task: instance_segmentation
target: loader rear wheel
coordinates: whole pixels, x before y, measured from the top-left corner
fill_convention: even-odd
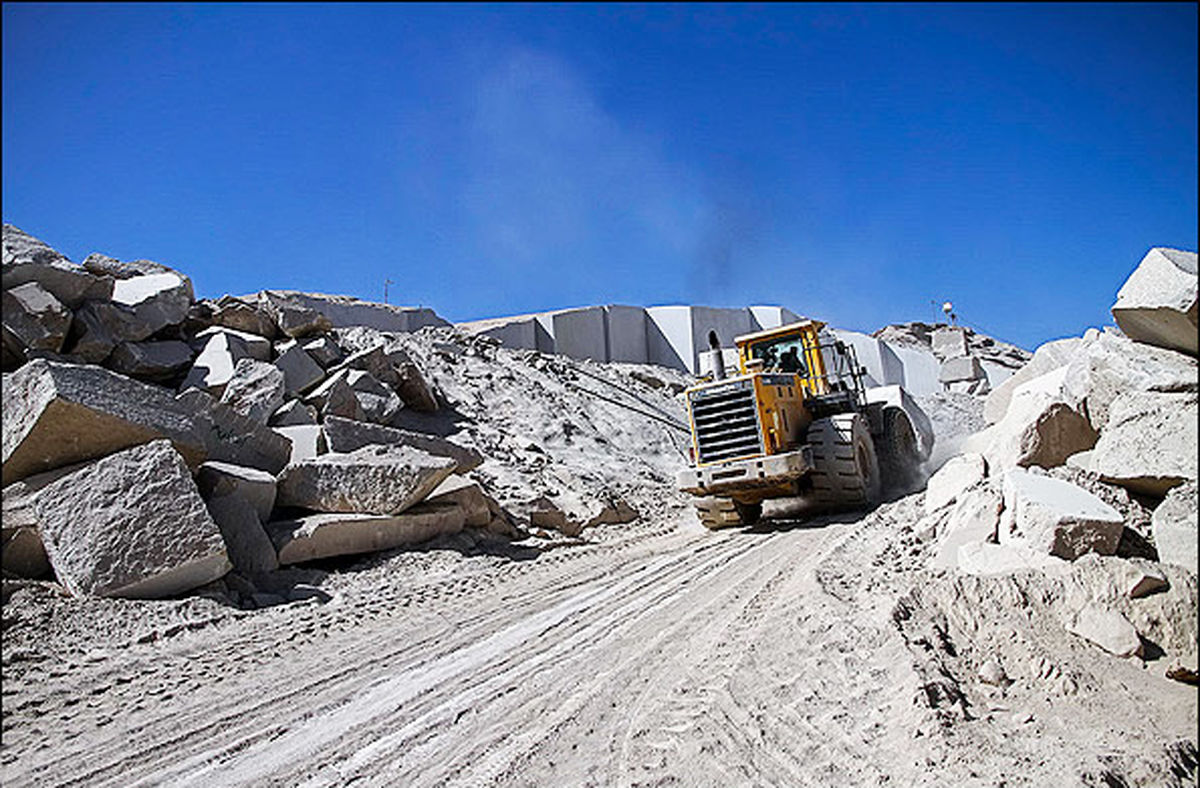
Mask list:
[[[903,410],[894,407],[883,410],[883,431],[878,440],[877,451],[879,463],[884,485],[889,491],[904,494],[914,491],[919,485],[919,470],[921,463],[921,453],[916,436],[909,418]]]
[[[761,504],[744,504],[728,498],[707,497],[698,499],[694,503],[698,517],[704,526],[713,530],[725,527],[740,525],[751,525],[758,521],[762,508]]]
[[[811,501],[820,508],[829,511],[870,507],[878,503],[881,497],[881,479],[878,461],[865,416],[857,413],[847,413],[816,420],[809,427],[806,439],[812,450],[814,468],[811,474]]]

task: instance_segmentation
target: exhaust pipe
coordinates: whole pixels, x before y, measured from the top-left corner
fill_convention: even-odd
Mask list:
[[[714,329],[708,332],[708,338],[709,350],[704,351],[700,354],[701,360],[707,359],[713,375],[713,380],[722,380],[726,378],[722,349],[721,351],[720,341]]]

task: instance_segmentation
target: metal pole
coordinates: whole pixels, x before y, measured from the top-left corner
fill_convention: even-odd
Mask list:
[[[388,288],[389,284],[394,284],[394,281],[389,279],[385,278],[384,287],[384,303],[387,304],[388,302]]]

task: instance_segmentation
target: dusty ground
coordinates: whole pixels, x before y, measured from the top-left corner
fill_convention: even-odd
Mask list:
[[[210,601],[105,603],[103,621],[79,608],[92,605],[26,587],[5,608],[3,785],[803,785],[1157,785],[1195,781],[1197,689],[1163,678],[1162,662],[1120,661],[1049,626],[1041,608],[1053,601],[1011,598],[1013,581],[971,582],[924,575],[918,567],[928,548],[913,531],[920,494],[860,518],[783,520],[765,527],[707,533],[671,499],[660,516],[633,525],[593,528],[577,543],[530,540],[527,547],[465,536],[432,546],[308,572],[328,597],[248,612]],[[1010,633],[1031,665],[1009,660],[1007,690],[982,684],[971,669],[986,656],[1018,652],[973,647],[960,614],[990,601],[1011,607]],[[1173,576],[1182,603],[1195,605],[1195,578]],[[92,632],[62,634],[67,617],[94,621]],[[30,638],[32,617],[60,640]]]

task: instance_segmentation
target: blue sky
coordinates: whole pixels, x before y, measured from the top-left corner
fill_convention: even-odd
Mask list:
[[[3,217],[79,261],[91,252],[161,261],[192,275],[199,297],[285,287],[381,299],[388,278],[392,303],[429,305],[451,321],[595,303],[741,305],[774,302],[845,328],[872,330],[888,323],[935,317],[932,301],[952,300],[963,322],[1028,348],[1108,322],[1116,291],[1151,245],[1197,249],[1197,12],[1195,4],[941,5],[231,5],[3,4]]]

